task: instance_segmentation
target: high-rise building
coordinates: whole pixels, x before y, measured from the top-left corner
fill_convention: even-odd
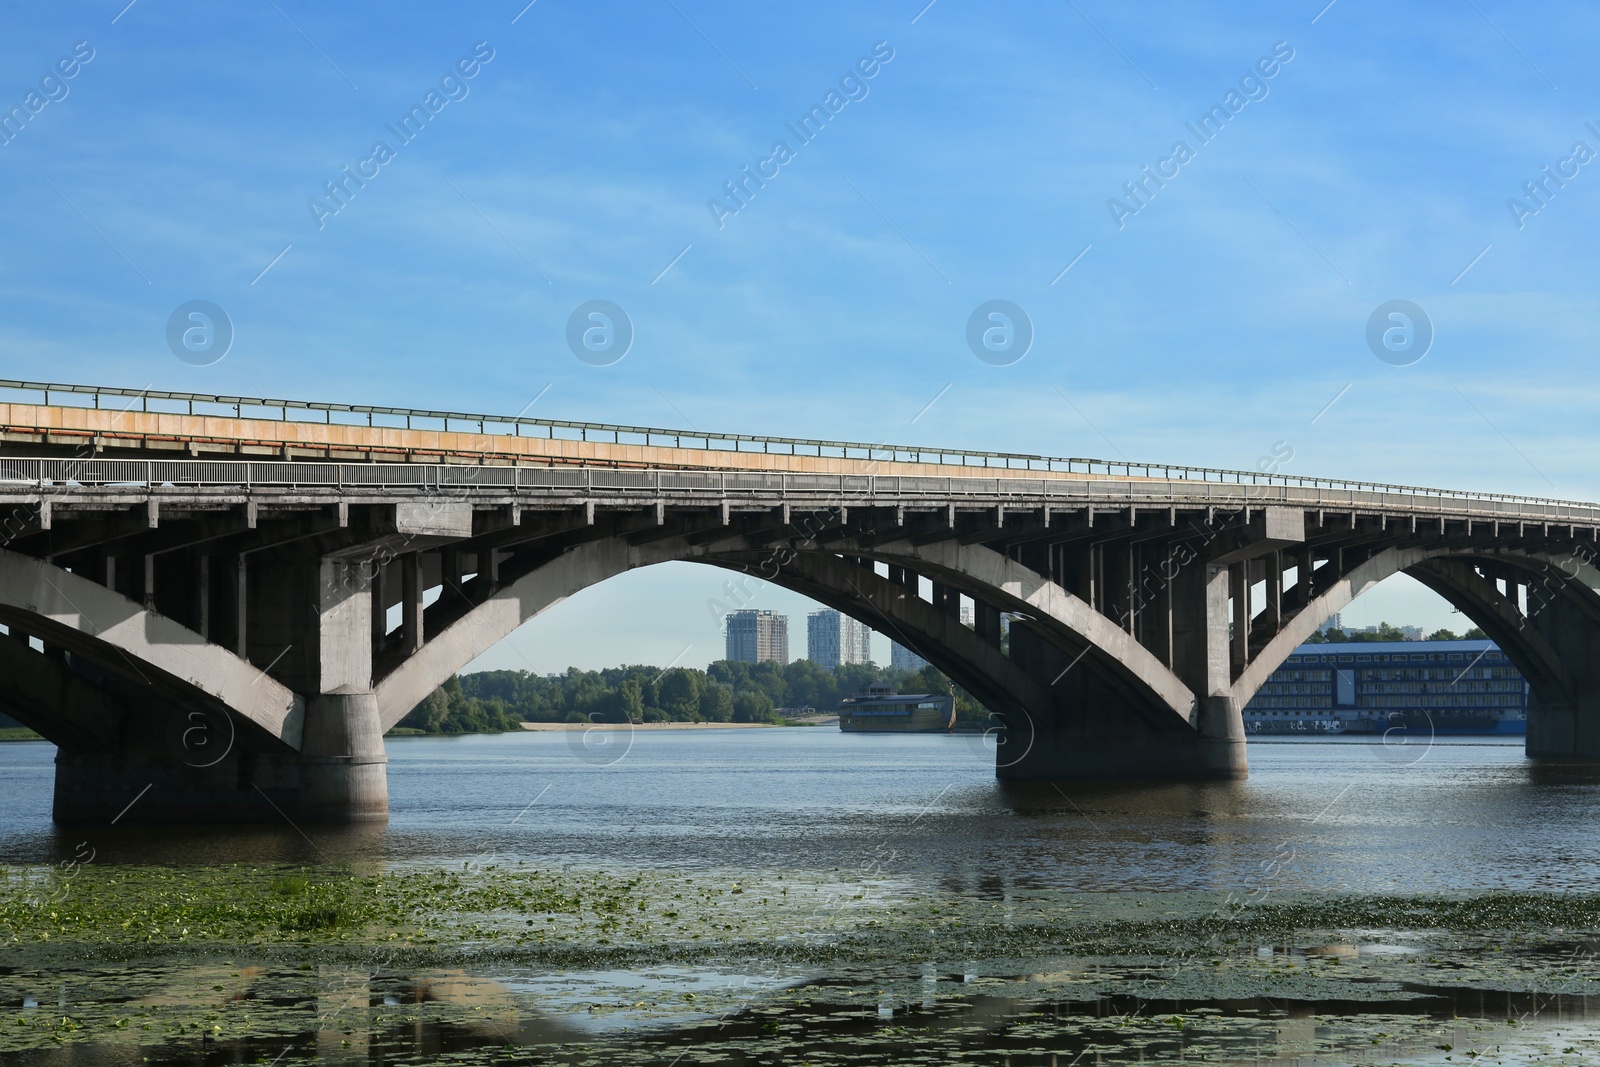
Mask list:
[[[734,661],[755,662],[774,661],[780,664],[788,664],[788,617],[763,609],[735,611],[725,616],[726,659]]]
[[[959,620],[962,625],[971,628],[975,626],[974,611],[974,605],[970,602],[964,602],[960,604],[959,613]]]
[[[913,671],[919,670],[928,665],[927,661],[909,649],[897,642],[891,642],[891,667]]]
[[[823,610],[807,615],[807,658],[825,667],[836,667],[846,664],[871,662],[870,641],[871,630],[868,626],[835,610]]]

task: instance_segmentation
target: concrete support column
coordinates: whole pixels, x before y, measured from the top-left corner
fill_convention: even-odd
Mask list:
[[[463,583],[464,568],[463,553],[456,547],[452,545],[443,548],[440,552],[441,580],[441,599],[447,602],[452,602],[466,599]]]
[[[499,572],[500,568],[499,551],[493,548],[484,548],[479,551],[477,560],[478,576],[476,580],[478,593],[476,600],[481,603],[491,598],[500,588]]]
[[[1179,562],[1171,544],[1163,541],[1150,551],[1143,553],[1139,590],[1141,601],[1141,627],[1136,633],[1137,638],[1170,669],[1173,664],[1173,607],[1172,584]]]
[[[1103,546],[1099,551],[1103,581],[1103,604],[1100,610],[1125,631],[1132,633],[1136,622],[1136,608],[1133,597],[1133,579],[1131,553],[1131,546],[1113,543]]]
[[[1232,684],[1230,625],[1231,567],[1205,563],[1180,549],[1180,557],[1190,561],[1175,570],[1172,582],[1173,670],[1195,694],[1198,702],[1191,758],[1198,769],[1217,777],[1246,778],[1248,769],[1242,711],[1237,702],[1226,695]]]
[[[1316,584],[1313,577],[1315,558],[1315,549],[1308,545],[1294,555],[1298,572],[1297,579],[1297,602],[1302,606],[1309,604],[1316,594]]]
[[[401,634],[404,651],[408,655],[421,649],[424,643],[422,593],[422,561],[419,553],[411,553],[400,560],[402,580],[401,607],[402,611]]]
[[[318,669],[317,690],[323,693],[363,692],[371,690],[373,674],[371,640],[373,606],[362,563],[324,558],[319,567],[318,631],[315,637]]]
[[[242,553],[237,556],[233,574],[234,590],[233,602],[235,615],[234,648],[236,654],[243,658],[248,658],[248,556]]]
[[[319,570],[317,654],[319,693],[307,702],[303,742],[299,758],[301,785],[299,808],[305,819],[326,822],[382,821],[388,818],[385,750],[373,682],[372,633],[373,604],[365,563],[339,559],[322,559]]]
[[[994,647],[1001,647],[1001,617],[998,609],[981,601],[974,600],[974,626],[976,633]]]
[[[1282,605],[1283,587],[1283,554],[1279,551],[1273,551],[1265,557],[1265,604],[1263,617],[1264,629],[1270,635],[1275,635],[1281,627],[1283,615]]]
[[[208,555],[201,555],[197,557],[196,574],[197,585],[196,590],[198,617],[198,633],[207,640],[211,640],[211,583],[213,558]]]
[[[1091,548],[1074,548],[1064,545],[1060,550],[1063,555],[1061,567],[1066,589],[1091,606],[1098,608],[1099,604],[1095,565],[1095,554]]]
[[[906,590],[909,597],[920,598],[920,575],[914,570],[903,567],[901,584]]]
[[[366,565],[369,576],[371,605],[371,632],[374,654],[380,649],[387,632],[387,609],[388,601],[385,568],[381,561],[375,559]]]
[[[1229,644],[1230,681],[1242,673],[1249,661],[1250,596],[1249,567],[1244,563],[1234,563],[1227,568],[1228,587],[1232,602],[1231,637]]]

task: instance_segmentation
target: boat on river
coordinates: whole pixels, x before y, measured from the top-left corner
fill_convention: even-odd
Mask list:
[[[854,695],[841,699],[839,711],[839,724],[841,732],[882,732],[915,733],[949,732],[955,724],[954,698],[950,695],[929,693],[902,694],[895,692],[891,685],[879,683],[864,687]]]

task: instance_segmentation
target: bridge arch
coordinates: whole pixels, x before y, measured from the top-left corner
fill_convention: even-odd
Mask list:
[[[1162,661],[1113,620],[1044,575],[984,545],[945,541],[919,544],[909,538],[862,545],[846,541],[835,547],[872,559],[906,567],[1023,618],[1086,672],[1095,672],[1124,695],[1129,706],[1140,710],[1159,725],[1193,727],[1198,720],[1200,703],[1197,694]]]
[[[705,544],[683,535],[634,545],[619,537],[588,540],[557,554],[452,622],[375,684],[380,724],[387,732],[434,689],[528,621],[584,589],[626,572],[667,562],[693,562],[754,575],[836,609],[907,644],[1008,722],[1022,727],[1033,713],[1053,702],[1049,692],[1007,656],[957,620],[833,552],[785,552],[783,566],[772,566],[773,553],[754,550],[742,536]]]
[[[123,678],[123,689],[156,689],[170,702],[198,701],[224,712],[292,751],[301,747],[305,707],[301,697],[257,667],[184,626],[100,584],[45,561],[0,548],[0,618],[17,638],[33,637],[93,664],[97,675]],[[80,672],[12,657],[11,672],[27,671],[34,691],[26,695],[12,685],[13,707],[42,735],[60,734],[93,744],[93,733],[110,721],[94,710],[96,685]]]

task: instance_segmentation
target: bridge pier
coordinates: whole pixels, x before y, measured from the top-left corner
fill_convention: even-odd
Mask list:
[[[39,724],[58,745],[53,816],[62,825],[273,822],[338,823],[385,821],[388,813],[384,728],[372,680],[371,595],[360,564],[337,558],[285,554],[256,567],[249,598],[241,597],[241,616],[250,613],[256,657],[267,665],[260,672],[245,658],[207,644],[201,635],[98,585],[73,587],[71,573],[40,571],[40,588],[62,587],[63,607],[83,611],[87,627],[103,634],[122,626],[172,654],[158,671],[155,659],[97,655],[91,648],[30,650],[24,630],[12,623],[9,641],[0,642],[0,676],[10,675],[9,706],[26,721]],[[198,648],[210,648],[212,659],[237,670],[237,677],[207,693],[195,691]],[[264,730],[276,720],[256,713],[264,702],[277,709],[277,731]],[[33,588],[24,595],[35,603],[41,595]],[[61,635],[39,621],[33,628]]]
[[[1133,708],[1108,709],[1102,701],[1076,724],[1021,722],[1012,719],[998,739],[995,776],[1004,781],[1144,780],[1242,780],[1249,776],[1241,705],[1233,697],[1217,696],[1200,702],[1198,729],[1161,731],[1151,728]]]
[[[313,822],[352,822],[387,821],[388,815],[386,756],[376,695],[371,690],[325,694],[312,700],[308,706],[303,746],[298,758],[300,785],[298,797],[300,817]]]
[[[1542,760],[1600,761],[1600,625],[1584,607],[1583,600],[1569,595],[1558,595],[1531,582],[1527,585],[1526,624],[1538,635],[1560,666],[1561,677],[1552,680],[1538,679],[1529,688],[1525,750],[1527,757]]]
[[[175,709],[162,730],[159,718],[140,716],[121,749],[84,749],[59,745],[55,763],[54,820],[64,826],[86,826],[203,823],[326,823],[381,822],[388,819],[386,760],[376,698],[370,693],[329,694],[315,699],[307,706],[304,747],[300,753],[261,748],[228,718],[210,711]]]

